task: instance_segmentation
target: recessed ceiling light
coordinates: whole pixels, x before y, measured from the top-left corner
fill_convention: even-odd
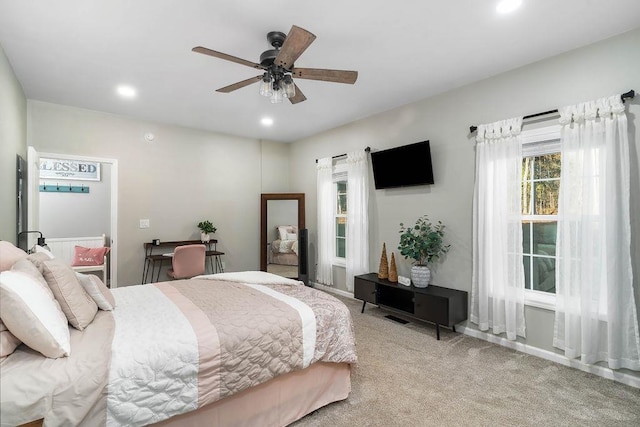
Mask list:
[[[520,7],[522,3],[522,0],[502,0],[497,4],[496,9],[496,11],[501,14],[507,14],[514,11]]]
[[[117,93],[123,97],[130,98],[132,98],[136,96],[136,91],[133,87],[124,85],[122,85],[117,87]]]
[[[265,117],[261,119],[261,124],[264,126],[268,126],[266,127],[273,125],[274,122],[272,118],[268,117]]]

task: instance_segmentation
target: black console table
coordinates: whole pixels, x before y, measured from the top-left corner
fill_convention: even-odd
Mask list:
[[[440,325],[451,328],[455,333],[455,324],[467,320],[468,304],[468,293],[464,291],[430,285],[424,289],[412,286],[406,286],[383,279],[379,279],[376,273],[370,273],[354,277],[354,297],[363,301],[361,313],[363,312],[367,302],[375,304],[383,308],[420,320],[431,322],[436,324],[437,339],[440,340]]]

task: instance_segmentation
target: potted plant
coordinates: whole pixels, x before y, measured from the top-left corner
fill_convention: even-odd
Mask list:
[[[436,260],[441,256],[448,252],[450,245],[445,245],[443,239],[445,226],[439,221],[434,226],[426,214],[418,219],[413,227],[405,227],[403,223],[400,223],[400,241],[398,249],[405,258],[414,260],[415,264],[411,270],[411,278],[415,287],[427,287],[430,280],[430,271],[428,264]]]
[[[199,222],[197,226],[201,232],[201,240],[204,244],[209,242],[211,238],[210,234],[212,234],[216,232],[217,228],[213,225],[211,221],[205,220],[207,221],[203,221]]]

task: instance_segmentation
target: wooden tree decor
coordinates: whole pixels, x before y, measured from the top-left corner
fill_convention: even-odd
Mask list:
[[[389,271],[389,276],[388,280],[394,283],[398,282],[398,277],[396,263],[394,253],[392,251],[391,256]]]
[[[389,276],[389,269],[386,251],[386,243],[383,243],[383,245],[380,263],[378,274],[378,278],[381,279],[387,279]]]

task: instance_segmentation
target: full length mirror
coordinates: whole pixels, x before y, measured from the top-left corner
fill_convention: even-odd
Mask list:
[[[300,230],[305,229],[305,204],[304,193],[262,193],[261,198],[261,270],[289,278],[299,278],[300,254],[299,240]]]

